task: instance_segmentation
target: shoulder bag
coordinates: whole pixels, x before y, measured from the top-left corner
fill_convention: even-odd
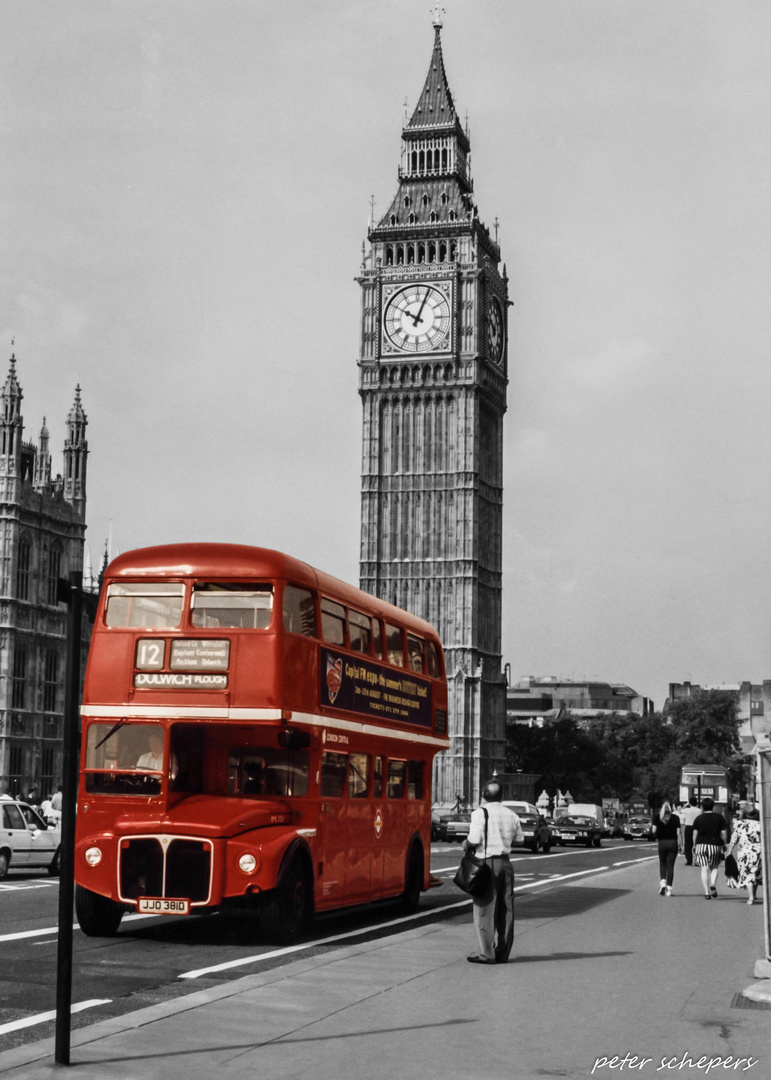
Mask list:
[[[453,880],[460,889],[473,897],[480,897],[486,893],[492,881],[492,869],[487,860],[486,855],[488,828],[488,810],[482,807],[485,819],[485,826],[484,845],[485,857],[481,860],[474,854],[465,852]]]

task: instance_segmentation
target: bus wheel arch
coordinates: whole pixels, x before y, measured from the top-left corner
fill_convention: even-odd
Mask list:
[[[300,937],[308,928],[314,911],[314,888],[313,865],[311,854],[306,844],[298,840],[291,845],[284,854],[278,876],[276,887],[264,896],[262,910],[262,923],[266,934],[271,940],[281,944],[290,943]]]
[[[76,884],[75,889],[75,912],[81,929],[86,936],[105,937],[113,936],[119,927],[126,907],[119,903]]]
[[[420,835],[416,833],[411,840],[408,849],[405,867],[405,879],[404,890],[401,897],[402,908],[406,913],[410,914],[416,911],[419,905],[420,897],[424,887],[425,865],[425,858],[423,844]]]

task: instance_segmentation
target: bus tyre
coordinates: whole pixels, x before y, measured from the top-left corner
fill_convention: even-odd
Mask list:
[[[53,858],[47,869],[49,876],[59,876],[61,863],[61,849],[59,846],[56,850]]]
[[[405,914],[412,914],[418,909],[423,882],[424,866],[422,848],[417,843],[411,848],[407,868],[404,890],[401,897],[401,905]]]
[[[124,911],[124,906],[76,884],[75,891],[75,911],[81,929],[87,936],[106,937],[114,935],[120,924]]]
[[[312,888],[307,870],[298,859],[294,859],[283,879],[266,899],[262,914],[263,928],[268,938],[279,944],[288,944],[300,937],[308,928],[312,913]]]

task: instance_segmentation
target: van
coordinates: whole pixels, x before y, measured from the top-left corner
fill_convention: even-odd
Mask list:
[[[605,820],[603,810],[601,806],[593,804],[575,803],[571,803],[567,808],[567,816],[587,816],[595,819],[603,834],[605,834]]]

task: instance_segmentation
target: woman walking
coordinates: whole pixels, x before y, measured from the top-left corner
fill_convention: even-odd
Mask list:
[[[673,813],[671,804],[665,800],[659,813],[655,817],[653,823],[653,832],[658,844],[660,879],[659,895],[672,896],[674,868],[677,854],[683,847],[683,835],[681,822],[679,816]]]
[[[755,819],[755,812],[752,803],[747,803],[742,810],[740,820],[736,821],[732,831],[729,854],[736,850],[735,855],[738,868],[738,877],[737,886],[748,890],[748,905],[754,904],[757,887],[761,880],[761,840],[760,821]]]
[[[701,868],[701,877],[706,899],[717,898],[716,882],[720,863],[723,858],[724,846],[728,838],[728,825],[722,814],[714,812],[714,800],[710,797],[705,797],[702,801],[702,812],[694,821],[694,848],[695,864]]]

